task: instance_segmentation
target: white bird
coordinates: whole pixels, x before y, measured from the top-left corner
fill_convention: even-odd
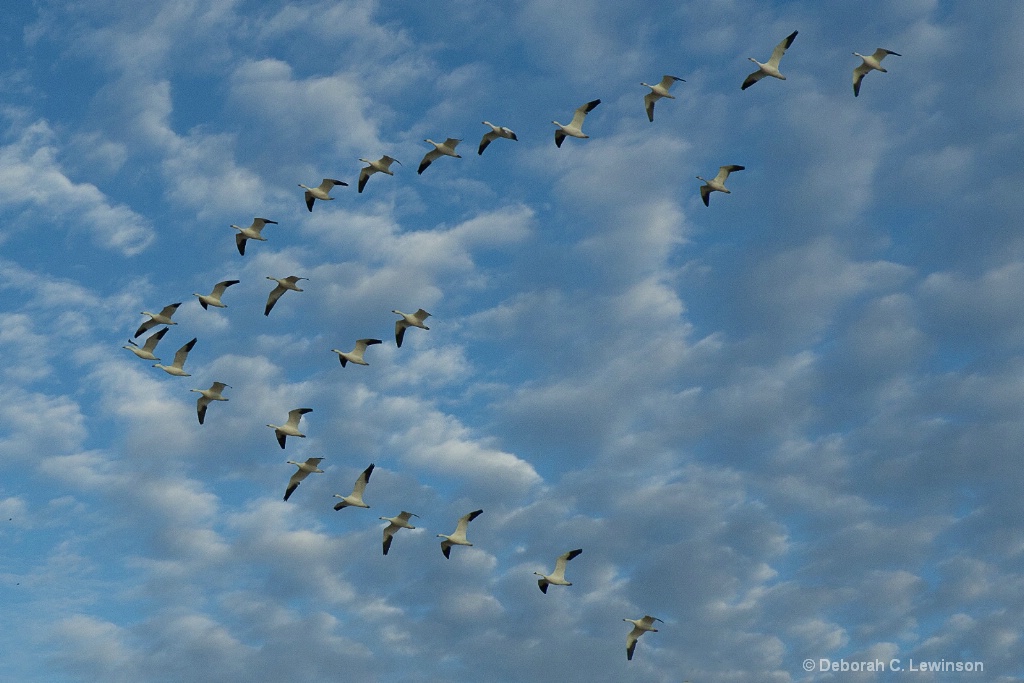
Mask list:
[[[303,480],[311,473],[323,473],[323,470],[319,469],[318,465],[324,459],[320,457],[312,457],[301,463],[294,461],[287,461],[287,464],[291,464],[296,465],[299,469],[291,476],[288,486],[284,495],[284,500],[287,501],[291,495]]]
[[[409,327],[416,327],[426,330],[430,329],[422,323],[431,314],[422,309],[418,309],[415,313],[411,314],[404,313],[396,309],[391,312],[403,317],[395,323],[395,327],[396,345],[400,348],[404,338],[405,330]]]
[[[337,511],[348,506],[354,506],[364,508],[371,507],[365,503],[362,497],[375,465],[372,462],[360,475],[356,480],[351,494],[347,496],[343,496],[339,494],[334,494],[334,496],[343,499],[333,507]]]
[[[648,615],[636,620],[630,619],[622,619],[635,625],[627,636],[626,643],[627,660],[631,660],[635,649],[636,643],[638,638],[648,631],[655,632],[659,630],[653,627],[653,622],[662,620]]]
[[[160,359],[154,355],[155,348],[158,343],[170,328],[166,327],[148,337],[141,348],[131,339],[128,340],[128,345],[121,347],[131,351],[138,357],[147,360],[159,361]]]
[[[402,164],[398,160],[384,154],[379,160],[373,161],[362,158],[358,160],[370,165],[361,169],[358,184],[358,192],[362,193],[365,186],[370,175],[379,172],[394,176],[394,172],[390,170],[391,163],[395,163]]]
[[[872,55],[866,56],[854,51],[853,55],[860,57],[863,63],[853,70],[853,87],[855,96],[859,96],[861,82],[866,74],[873,70],[877,70],[883,73],[887,73],[887,70],[880,65],[881,61],[888,55],[902,56],[901,54],[882,48],[877,48]]]
[[[422,174],[425,169],[435,160],[444,155],[451,156],[457,158],[463,158],[459,154],[454,151],[461,139],[447,138],[444,143],[438,143],[426,138],[425,142],[432,144],[436,148],[425,154],[418,168],[417,173]]]
[[[181,304],[181,301],[164,307],[159,313],[155,313],[144,311],[140,314],[150,316],[150,320],[143,322],[133,336],[133,338],[138,338],[141,334],[158,325],[173,325],[178,324],[171,320],[171,317]]]
[[[735,165],[726,165],[720,167],[717,175],[712,180],[707,180],[699,175],[695,177],[705,183],[700,189],[701,196],[705,206],[709,206],[709,196],[711,192],[717,191],[729,194],[731,191],[725,187],[724,183],[732,172],[745,170],[745,166]]]
[[[262,229],[268,224],[279,224],[275,221],[257,217],[249,227],[245,228],[233,224],[229,226],[239,231],[235,236],[237,247],[240,255],[244,255],[246,241],[250,239],[261,241],[268,241],[261,234]]]
[[[348,186],[348,183],[334,179],[325,178],[320,185],[314,188],[299,184],[299,186],[305,189],[305,200],[308,210],[312,212],[315,200],[318,199],[325,201],[335,199],[328,194],[336,186]]]
[[[401,528],[413,529],[417,528],[409,523],[409,518],[414,516],[419,517],[413,513],[402,511],[397,517],[378,517],[382,520],[388,521],[389,525],[384,528],[383,533],[383,554],[387,556],[394,535]]]
[[[684,82],[684,79],[670,75],[664,75],[660,82],[653,85],[642,82],[641,85],[650,88],[651,92],[644,96],[645,107],[649,121],[653,122],[654,118],[654,109],[655,103],[662,98],[676,99],[669,91],[672,85],[677,81]]]
[[[221,382],[215,381],[209,389],[191,389],[190,391],[202,394],[197,400],[197,410],[198,420],[201,425],[204,424],[205,417],[208,406],[212,401],[226,401],[230,400],[222,396],[222,390],[226,387],[230,388],[230,385]]]
[[[376,339],[358,339],[352,352],[343,352],[337,349],[332,349],[332,352],[337,353],[342,367],[345,367],[348,362],[365,366],[369,364],[363,360],[363,355],[368,345],[382,344],[382,340]]]
[[[269,294],[265,309],[264,315],[269,317],[269,314],[277,302],[286,291],[290,290],[300,292],[304,290],[296,286],[298,281],[308,279],[303,277],[292,276],[282,279],[267,276],[267,280],[272,280],[278,283],[276,287]]]
[[[198,298],[201,305],[204,309],[208,310],[208,306],[212,306],[225,309],[226,305],[221,302],[221,297],[227,288],[239,283],[239,280],[218,281],[210,295],[205,295],[197,293],[192,294]]]
[[[509,139],[514,141],[518,141],[516,134],[509,128],[501,126],[497,126],[486,121],[481,122],[491,128],[490,132],[485,133],[480,143],[478,150],[478,155],[481,155],[491,142],[499,138]]]
[[[459,519],[456,530],[451,535],[437,534],[437,536],[445,539],[441,544],[441,550],[445,557],[450,559],[450,551],[452,545],[472,546],[473,544],[468,542],[466,538],[466,532],[469,523],[481,514],[484,510],[480,509],[466,514]]]
[[[767,63],[762,64],[753,58],[747,58],[758,66],[758,70],[748,75],[741,86],[741,90],[744,90],[763,78],[769,76],[782,80],[786,80],[786,77],[780,73],[778,68],[780,60],[792,43],[797,35],[798,31],[794,31],[777,45],[774,49],[770,58]]]
[[[572,121],[567,125],[563,125],[556,121],[552,121],[558,128],[554,134],[556,147],[560,147],[566,136],[570,136],[578,138],[589,138],[589,136],[582,133],[581,129],[586,115],[602,102],[599,98],[578,107],[575,111]]]
[[[267,426],[274,429],[280,447],[284,450],[286,443],[286,437],[291,436],[305,438],[306,435],[302,434],[298,429],[299,422],[302,416],[312,411],[312,408],[299,408],[289,411],[287,422],[283,425],[268,424]]]
[[[191,375],[183,371],[183,366],[186,361],[188,354],[197,342],[197,337],[193,339],[178,349],[175,355],[171,366],[166,366],[159,363],[153,365],[153,367],[159,368],[172,375],[186,377]]]
[[[570,586],[573,584],[565,580],[564,575],[567,563],[582,553],[582,549],[577,549],[566,552],[557,558],[554,571],[549,575],[545,575],[538,572],[533,572],[542,578],[538,580],[538,584],[541,591],[546,594],[549,585],[557,585]]]

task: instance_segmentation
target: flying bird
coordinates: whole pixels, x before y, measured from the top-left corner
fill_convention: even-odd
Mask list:
[[[419,517],[413,513],[402,511],[397,517],[381,517],[378,519],[388,521],[389,525],[384,528],[383,533],[383,555],[387,555],[391,545],[394,534],[402,528],[415,529],[416,527],[409,524],[409,518],[414,516]]]
[[[653,621],[663,621],[654,617],[648,615],[636,620],[630,619],[622,619],[635,625],[627,636],[626,643],[627,660],[631,660],[636,646],[637,639],[647,631],[656,632],[659,630],[653,627]]]
[[[210,295],[205,295],[197,293],[192,294],[198,298],[201,305],[205,310],[208,310],[208,306],[212,306],[225,309],[226,305],[222,303],[221,298],[225,290],[229,287],[239,283],[239,280],[225,280],[217,283]]]
[[[701,186],[700,191],[703,202],[705,206],[709,206],[709,196],[711,192],[717,191],[729,194],[731,191],[725,187],[724,183],[732,172],[745,170],[745,166],[735,165],[726,165],[720,167],[717,175],[711,181],[697,175],[697,179],[703,181],[705,184]]]
[[[334,506],[334,510],[338,511],[347,506],[354,506],[364,508],[371,507],[365,503],[362,497],[375,465],[372,462],[360,475],[355,482],[352,493],[347,496],[343,496],[339,494],[334,494],[334,496],[343,499]]]
[[[472,546],[473,544],[468,542],[466,538],[466,532],[469,523],[481,514],[484,510],[480,509],[466,514],[459,519],[456,530],[450,535],[437,534],[437,536],[446,539],[440,543],[442,552],[446,558],[450,559],[450,551],[452,545]]]
[[[557,585],[570,586],[573,584],[565,580],[564,575],[567,563],[582,553],[582,549],[577,549],[566,552],[557,558],[554,571],[549,575],[545,575],[538,572],[533,573],[541,577],[538,582],[541,592],[546,594],[549,585]]]
[[[228,401],[229,399],[223,397],[221,392],[225,388],[231,386],[221,382],[215,381],[209,389],[191,389],[190,391],[202,394],[197,400],[197,410],[198,420],[201,425],[204,424],[205,417],[208,406],[212,401]]]
[[[888,55],[902,56],[901,54],[882,48],[877,48],[872,55],[865,56],[854,51],[853,55],[860,57],[863,63],[853,70],[853,88],[855,96],[859,96],[859,91],[861,86],[861,82],[866,74],[873,70],[877,70],[883,73],[887,73],[887,70],[881,66],[882,60]]]
[[[401,347],[404,338],[405,332],[408,327],[416,327],[426,330],[430,329],[422,323],[431,314],[422,309],[418,309],[415,313],[411,314],[404,313],[396,309],[391,312],[403,317],[395,323],[395,334],[397,347]]]
[[[314,188],[299,184],[299,187],[305,188],[305,200],[308,210],[312,212],[315,200],[318,199],[325,201],[335,199],[328,194],[336,186],[348,186],[348,183],[334,179],[325,178],[320,185]]]
[[[178,349],[175,355],[171,366],[166,366],[159,363],[153,365],[153,367],[159,368],[172,375],[186,377],[191,375],[183,371],[183,366],[186,361],[188,354],[197,342],[197,338],[194,338]]]
[[[266,224],[279,224],[275,221],[257,217],[249,227],[245,228],[233,224],[229,226],[239,231],[235,236],[236,245],[240,255],[244,255],[246,241],[250,239],[261,241],[266,241],[266,239],[261,233]]]
[[[297,282],[308,278],[292,276],[282,279],[267,276],[267,280],[272,280],[278,283],[276,287],[270,292],[265,308],[264,316],[269,316],[269,314],[277,302],[286,291],[290,290],[300,292],[305,291],[296,286]]]
[[[138,338],[141,334],[158,325],[173,325],[178,324],[170,319],[174,313],[181,304],[181,301],[164,307],[159,313],[155,313],[144,311],[140,314],[150,316],[149,320],[143,322],[133,336],[133,338]]]
[[[268,424],[267,426],[274,429],[280,447],[284,449],[286,445],[286,437],[291,436],[305,438],[306,435],[302,434],[298,429],[299,422],[302,416],[312,411],[312,408],[298,408],[289,411],[287,422],[283,425]]]
[[[785,76],[781,74],[778,68],[780,60],[792,43],[797,35],[799,31],[794,31],[775,47],[770,58],[767,63],[762,64],[753,58],[747,58],[758,66],[758,70],[748,75],[741,87],[741,91],[746,89],[766,76],[770,76],[782,80],[786,80]]]
[[[427,167],[435,160],[445,155],[457,158],[463,158],[459,154],[454,151],[461,139],[447,138],[444,143],[438,143],[426,138],[425,142],[432,144],[436,148],[426,153],[421,162],[416,173],[422,174]]]
[[[486,121],[482,121],[483,124],[489,126],[491,130],[482,137],[478,150],[478,155],[481,155],[491,142],[499,138],[509,139],[514,141],[518,141],[516,134],[509,128],[501,126],[497,126]]]
[[[348,362],[365,366],[369,364],[363,360],[363,355],[368,345],[382,344],[382,340],[376,339],[358,339],[352,352],[343,352],[337,349],[332,349],[332,352],[337,353],[342,367],[345,367]]]
[[[654,109],[655,103],[662,98],[676,99],[669,91],[672,85],[676,82],[685,82],[684,79],[670,75],[664,75],[660,82],[653,85],[642,82],[641,85],[650,88],[651,92],[645,95],[644,100],[646,112],[650,122],[654,121]]]
[[[155,348],[160,341],[170,328],[166,327],[153,334],[148,337],[141,348],[131,339],[128,340],[128,345],[121,347],[131,351],[138,357],[147,360],[159,361],[160,359],[154,355]]]
[[[589,136],[583,133],[581,129],[586,115],[601,103],[601,99],[596,99],[578,107],[575,111],[572,121],[567,125],[563,125],[556,121],[552,121],[558,128],[554,134],[556,147],[560,147],[566,136],[570,136],[578,138],[589,138]]]
[[[362,158],[358,160],[370,165],[361,169],[358,182],[358,193],[362,193],[365,186],[370,176],[375,173],[379,172],[394,176],[394,172],[390,170],[391,163],[395,163],[402,164],[398,160],[384,154],[380,159],[373,161]]]
[[[323,470],[319,469],[318,465],[324,459],[321,457],[312,457],[301,463],[294,461],[287,461],[287,464],[297,465],[298,469],[291,477],[283,499],[287,501],[298,486],[310,473],[323,473]]]

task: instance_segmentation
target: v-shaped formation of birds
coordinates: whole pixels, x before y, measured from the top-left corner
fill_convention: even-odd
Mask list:
[[[181,302],[164,306],[158,313],[142,311],[147,317],[124,348],[145,360],[160,361],[154,351],[170,327],[164,327],[151,335],[140,346],[133,340],[154,327],[176,325],[172,318]],[[766,77],[787,80],[778,68],[781,60],[799,33],[795,30],[777,45],[766,63],[749,58],[758,68],[742,81],[741,90],[745,90]],[[602,102],[599,98],[578,107],[568,125],[555,121],[554,142],[560,148],[566,137],[589,138],[582,129],[586,116]],[[852,53],[863,61],[853,71],[853,95],[859,96],[863,78],[873,70],[887,73],[880,63],[887,56],[901,54],[880,47],[870,55]],[[472,546],[467,537],[468,524],[484,512],[479,508],[460,517],[452,534],[437,534],[444,557],[449,559],[452,546]],[[552,573],[546,575],[537,572],[539,589],[546,594],[549,586],[572,586],[565,578],[566,564],[584,552],[579,547],[557,557]],[[657,84],[640,83],[651,91],[643,97],[647,118],[653,123],[655,103],[662,98],[675,99],[670,90],[674,84],[685,79],[665,74]],[[362,499],[375,466],[371,463],[357,478],[349,495],[333,494],[342,500],[333,506],[336,511],[348,507],[370,508]],[[711,192],[731,193],[725,183],[731,173],[744,170],[743,165],[721,165],[716,176],[710,180],[697,176],[703,183],[699,188],[702,201],[708,207]],[[287,437],[306,438],[299,428],[301,417],[313,410],[309,408],[296,408],[288,411],[288,418],[283,425],[270,424],[281,448],[285,449]],[[261,231],[268,225],[278,225],[277,221],[256,217],[248,228],[232,225],[239,254],[244,256],[248,240],[267,241]],[[283,497],[286,502],[309,474],[324,473],[319,467],[323,457],[310,457],[303,462],[286,461],[298,468],[290,478]],[[409,314],[396,309],[395,344],[401,348],[407,328],[430,329],[423,323],[431,314],[422,309]],[[462,158],[455,150],[462,139],[448,138],[442,143],[426,140],[433,148],[424,155],[416,171],[420,175],[435,161],[444,156]],[[198,423],[204,424],[210,402],[229,400],[221,393],[231,385],[216,380],[209,389],[190,389],[200,395],[197,401]],[[312,212],[316,200],[332,201],[331,190],[349,183],[326,177],[317,187],[302,185],[307,210]],[[383,554],[387,556],[396,533],[402,529],[416,529],[409,521],[416,514],[402,510],[396,517],[378,517],[389,523],[383,530]],[[281,297],[289,291],[302,292],[297,283],[307,278],[292,275],[284,278],[266,277],[277,284],[267,297],[264,313],[267,317]],[[634,626],[625,639],[627,659],[632,660],[638,638],[647,632],[658,632],[653,623],[659,618],[646,615],[639,619],[622,619]],[[384,155],[376,161],[360,158],[367,166],[361,168],[357,188],[362,193],[371,175],[378,173],[393,175],[392,164],[401,162],[390,156]],[[380,339],[364,338],[356,341],[352,351],[334,350],[343,368],[349,363],[367,366],[364,355],[368,347],[383,343]],[[189,353],[198,341],[193,338],[177,350],[170,366],[156,363],[152,366],[174,376],[189,377],[183,368]],[[228,288],[240,280],[225,280],[215,284],[210,294],[194,293],[202,307],[227,308],[221,300]],[[477,151],[480,156],[493,141],[500,139],[518,140],[517,134],[508,128],[483,121],[489,130],[483,135]]]

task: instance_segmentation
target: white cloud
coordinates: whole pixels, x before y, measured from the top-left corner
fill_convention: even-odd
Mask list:
[[[0,201],[9,206],[19,207],[31,216],[43,213],[49,217],[58,219],[60,228],[67,230],[70,238],[75,240],[77,231],[85,229],[100,246],[130,256],[140,253],[152,242],[153,234],[149,221],[125,205],[111,202],[95,185],[85,182],[75,182],[64,173],[59,159],[61,143],[48,122],[39,120],[16,132],[17,140],[0,148]]]

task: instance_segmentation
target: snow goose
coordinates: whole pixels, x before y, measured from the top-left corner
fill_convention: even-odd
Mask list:
[[[144,311],[140,314],[149,316],[151,319],[142,323],[133,336],[133,338],[138,338],[141,334],[158,325],[173,325],[178,324],[170,319],[174,313],[181,304],[181,301],[164,307],[159,313],[155,313]]]
[[[881,61],[888,55],[902,56],[901,54],[882,48],[877,48],[872,55],[865,56],[853,51],[853,55],[860,57],[863,63],[853,70],[853,86],[855,97],[859,95],[861,82],[866,74],[873,70],[877,70],[883,73],[887,73],[887,70],[881,66]]]
[[[422,323],[431,314],[422,309],[418,309],[415,313],[411,314],[404,313],[396,309],[391,312],[403,317],[395,323],[395,334],[397,347],[401,347],[404,337],[405,332],[408,327],[416,327],[426,330],[430,329]]]
[[[675,99],[675,97],[669,93],[671,87],[676,81],[685,82],[684,79],[670,75],[664,75],[660,82],[653,85],[642,82],[641,85],[650,88],[651,92],[644,96],[645,109],[650,122],[654,121],[654,108],[655,104],[659,99],[664,98]]]
[[[416,173],[422,174],[427,167],[435,160],[445,155],[457,158],[463,158],[459,154],[454,151],[461,139],[447,138],[444,143],[438,143],[429,139],[423,140],[436,148],[426,153],[421,162]]]
[[[440,543],[442,552],[446,558],[450,559],[450,551],[452,545],[472,546],[473,544],[467,541],[466,534],[468,524],[482,513],[482,509],[465,514],[459,519],[456,530],[451,535],[437,534],[437,536],[446,539]]]
[[[382,344],[382,340],[376,339],[358,339],[355,346],[351,352],[343,352],[337,349],[332,349],[332,352],[338,354],[341,365],[345,367],[348,362],[365,366],[369,364],[363,360],[363,355],[368,345]]]
[[[336,186],[348,186],[348,183],[334,179],[324,178],[319,186],[312,188],[299,183],[299,187],[305,188],[305,200],[308,210],[312,212],[315,200],[318,199],[325,201],[335,199],[328,194]]]
[[[549,575],[545,575],[538,572],[533,573],[541,577],[538,582],[541,592],[546,594],[549,585],[557,585],[570,586],[573,584],[565,580],[564,575],[567,563],[582,553],[582,549],[577,549],[566,552],[557,558],[554,571]]]
[[[384,154],[379,160],[373,161],[368,159],[360,158],[359,161],[369,164],[368,166],[361,169],[358,182],[358,193],[362,193],[369,177],[373,174],[379,172],[394,176],[394,172],[390,170],[391,163],[395,163],[402,164],[398,160]]]
[[[707,180],[699,175],[695,177],[705,183],[700,189],[701,196],[705,206],[709,206],[709,196],[711,192],[716,191],[723,192],[728,194],[732,192],[725,187],[724,183],[732,172],[745,170],[745,166],[735,165],[726,165],[720,167],[717,175],[712,180]]]
[[[231,386],[221,382],[215,381],[209,389],[191,389],[190,391],[202,394],[197,400],[197,410],[198,420],[201,425],[204,424],[205,417],[208,406],[212,401],[228,401],[229,399],[223,397],[221,392],[225,388]]]
[[[792,43],[797,35],[798,31],[794,31],[779,43],[774,49],[770,58],[767,63],[762,64],[753,58],[747,58],[758,66],[758,70],[748,75],[741,87],[741,91],[746,89],[766,76],[770,76],[782,80],[786,80],[786,77],[779,72],[778,68],[780,60]]]
[[[509,128],[501,126],[497,126],[486,121],[481,122],[491,128],[490,132],[485,133],[480,143],[478,150],[478,155],[481,155],[491,142],[499,138],[509,139],[514,141],[518,141],[516,134]]]
[[[221,302],[221,297],[227,288],[239,283],[239,280],[228,280],[219,282],[215,285],[213,290],[210,295],[205,295],[197,293],[192,294],[198,298],[201,305],[204,309],[208,310],[208,306],[212,306],[225,309],[226,305]]]
[[[278,225],[277,221],[257,217],[249,227],[245,228],[233,224],[229,226],[239,231],[235,236],[236,241],[236,245],[240,255],[244,255],[246,241],[250,239],[261,241],[267,241],[261,234],[262,229],[268,224]]]
[[[287,436],[291,436],[305,438],[306,435],[302,434],[298,429],[299,422],[302,416],[312,411],[312,408],[300,408],[289,411],[287,422],[283,425],[268,424],[267,426],[274,429],[280,447],[284,449],[286,445],[286,440]]]
[[[131,351],[138,357],[147,360],[159,361],[160,359],[153,354],[158,343],[170,328],[166,327],[148,337],[141,348],[131,339],[128,340],[128,345],[121,347]]]
[[[299,468],[291,477],[283,499],[287,501],[298,486],[310,473],[323,473],[323,470],[319,469],[318,465],[324,459],[320,457],[312,457],[303,462],[289,461],[285,464],[291,464],[295,465]]]
[[[298,281],[308,279],[303,277],[291,276],[281,279],[267,276],[267,280],[272,280],[278,283],[276,287],[270,292],[265,308],[264,316],[269,316],[269,314],[277,302],[286,291],[290,290],[300,292],[305,291],[296,286]]]
[[[388,521],[389,525],[384,528],[383,533],[383,555],[387,555],[391,545],[394,534],[400,529],[404,528],[411,529],[417,528],[409,523],[409,518],[414,516],[419,517],[413,513],[402,511],[397,517],[378,517],[382,520]]]
[[[197,342],[197,337],[193,339],[178,349],[175,355],[171,366],[166,366],[159,363],[153,365],[153,367],[159,368],[171,375],[185,377],[191,376],[183,370],[183,366],[186,361],[188,354]]]
[[[601,99],[596,99],[578,107],[575,111],[572,121],[567,125],[563,125],[556,121],[552,121],[558,128],[554,134],[556,147],[560,147],[566,136],[570,136],[578,138],[589,138],[589,136],[583,133],[581,129],[586,115],[601,103]]]
[[[638,638],[648,631],[655,632],[659,631],[653,625],[654,621],[663,621],[654,617],[648,615],[636,620],[630,619],[622,619],[635,625],[627,636],[626,643],[627,660],[631,660],[633,655]]]
[[[343,496],[339,494],[334,494],[334,497],[341,498],[341,501],[334,506],[334,510],[338,511],[347,506],[353,506],[365,508],[371,507],[365,503],[362,497],[374,467],[372,462],[360,475],[355,482],[352,493],[347,496]]]

